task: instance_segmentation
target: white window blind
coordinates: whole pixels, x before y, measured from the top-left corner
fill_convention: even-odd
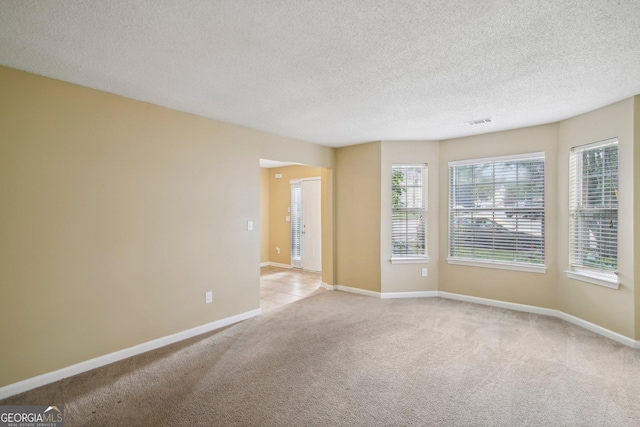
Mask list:
[[[392,257],[426,257],[426,204],[427,166],[423,164],[392,164],[392,171]]]
[[[617,269],[618,225],[618,140],[614,139],[597,143],[574,147],[571,152],[570,175],[570,261],[572,270],[582,270],[615,278],[614,273]]]
[[[544,265],[545,245],[544,213],[545,209],[544,178],[544,152],[530,154],[449,163],[450,237],[449,256],[451,260],[470,260],[486,263],[494,263],[520,265]]]
[[[291,210],[290,214],[291,226],[291,254],[292,264],[297,265],[296,262],[301,260],[301,236],[302,208],[302,191],[300,182],[291,183]]]

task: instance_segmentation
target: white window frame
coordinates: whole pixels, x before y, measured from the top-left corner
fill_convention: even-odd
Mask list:
[[[452,175],[455,167],[483,164],[494,164],[500,162],[508,162],[541,159],[546,168],[546,157],[544,152],[536,152],[513,155],[456,161],[449,162],[449,204],[448,237],[449,244],[447,260],[448,264],[509,270],[538,273],[545,273],[547,269],[546,262],[546,234],[544,226],[546,200],[544,195],[546,188],[546,170],[543,176],[544,181],[543,185],[542,204],[541,208],[542,212],[541,234],[542,252],[543,263],[512,262],[493,259],[469,258],[452,256],[451,237],[455,213],[460,211],[454,205],[453,195],[455,191],[452,187]],[[498,212],[507,208],[496,208],[494,204],[493,212]]]
[[[429,259],[428,255],[427,234],[428,178],[428,165],[424,163],[393,163],[391,169],[391,192],[392,196],[391,205],[391,255],[390,262],[394,264],[428,263]],[[394,214],[411,213],[416,213],[419,209],[423,216],[422,232],[422,236],[424,243],[424,251],[420,254],[404,254],[394,252],[397,242],[397,240],[402,233],[394,233]],[[398,207],[394,207],[393,199],[394,189],[393,177],[394,171],[398,168],[415,168],[417,167],[422,168],[422,182],[420,186],[410,186],[406,184],[400,187],[407,189],[419,187],[422,188],[422,206],[416,208]],[[417,236],[418,240],[421,237]]]
[[[613,190],[617,194],[619,182],[619,142],[617,137],[605,140],[573,147],[570,154],[569,207],[569,268],[565,272],[569,278],[613,289],[618,289],[620,284],[617,272],[617,268],[619,244],[619,209],[617,204],[599,208],[584,207],[580,195],[582,191],[582,177],[580,169],[580,155],[587,151],[597,150],[616,145],[618,161],[616,165],[616,183]],[[616,249],[616,268],[595,268],[585,265],[580,260],[577,250],[585,244],[578,231],[580,224],[579,218],[581,213],[605,212],[606,211],[615,211],[616,223],[615,235]]]

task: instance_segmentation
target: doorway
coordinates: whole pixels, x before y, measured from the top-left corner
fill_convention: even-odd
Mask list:
[[[311,178],[296,179],[290,181],[291,187],[291,267],[299,269],[317,272],[322,271],[322,233],[321,202],[321,178],[316,176]]]

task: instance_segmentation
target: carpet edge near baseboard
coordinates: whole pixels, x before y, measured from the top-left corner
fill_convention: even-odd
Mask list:
[[[75,375],[149,351],[233,324],[262,314],[260,308],[216,321],[174,334],[101,356],[51,372],[0,387],[0,400]],[[628,337],[582,319],[559,310],[502,301],[446,292],[438,291],[404,292],[382,293],[339,285],[326,285],[327,290],[330,286],[335,290],[384,299],[432,297],[438,297],[472,303],[554,317],[568,322],[632,348],[640,349],[640,342]]]
[[[340,285],[334,285],[333,288],[340,291],[384,299],[413,298],[426,298],[437,297],[484,305],[524,312],[554,317],[568,322],[632,348],[640,349],[640,341],[634,339],[569,314],[560,310],[515,303],[441,291],[394,292],[378,292],[366,290]]]
[[[259,315],[263,312],[259,308],[225,318],[170,335],[149,341],[127,348],[110,353],[53,371],[0,387],[0,400],[22,393],[35,388],[39,387],[97,368],[168,345],[228,326]]]

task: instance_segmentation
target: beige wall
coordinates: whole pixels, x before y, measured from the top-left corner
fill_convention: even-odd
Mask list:
[[[565,312],[629,337],[634,337],[634,244],[633,240],[634,194],[633,188],[634,176],[633,164],[634,154],[633,128],[634,118],[634,101],[632,98],[561,122],[559,126],[559,138],[558,157],[559,165],[558,198],[560,202],[558,206],[558,257],[560,269],[558,277],[558,308]],[[618,264],[619,278],[622,283],[618,291],[585,282],[569,279],[563,271],[569,268],[568,253],[568,204],[569,156],[571,147],[607,139],[619,137],[619,233]]]
[[[332,167],[333,150],[183,113],[6,68],[0,68],[0,258],[0,386],[5,385],[253,309],[259,308],[260,230],[247,231],[247,220],[260,224],[260,185],[259,158],[292,145],[291,160]],[[213,304],[204,305],[204,292],[213,290]]]
[[[381,291],[385,293],[394,292],[413,292],[438,290],[439,228],[438,230],[439,195],[439,141],[382,141],[381,152],[381,232],[380,251],[381,273]],[[393,163],[422,163],[427,164],[427,250],[430,261],[426,264],[391,264],[391,196],[391,169]],[[428,272],[427,277],[422,277],[421,269],[426,267]]]
[[[556,308],[556,282],[558,271],[557,254],[557,222],[556,218],[557,202],[557,140],[558,124],[546,125],[443,141],[440,146],[440,254],[439,265],[440,269],[439,288],[442,291],[541,307]],[[545,152],[545,195],[546,199],[545,214],[545,246],[547,270],[544,274],[448,264],[446,260],[448,253],[448,196],[449,192],[448,169],[448,162],[452,161],[527,153]]]
[[[336,194],[336,284],[377,292],[381,292],[380,258],[381,154],[381,141],[336,149],[336,178],[337,184]]]
[[[322,173],[322,169],[317,167],[301,166],[287,166],[289,167],[273,168],[269,169],[270,204],[269,249],[269,260],[276,263],[290,265],[291,263],[291,223],[286,221],[286,217],[291,215],[289,211],[291,196],[291,187],[290,180],[295,179],[314,177],[321,177]],[[280,254],[276,254],[276,247],[280,247]],[[283,178],[276,178],[275,174],[281,174]],[[325,185],[324,181],[321,185]]]
[[[270,210],[269,203],[270,198],[269,185],[269,169],[265,168],[261,168],[260,171],[260,249],[260,262],[264,263],[269,261],[269,223],[270,225],[269,214]]]

